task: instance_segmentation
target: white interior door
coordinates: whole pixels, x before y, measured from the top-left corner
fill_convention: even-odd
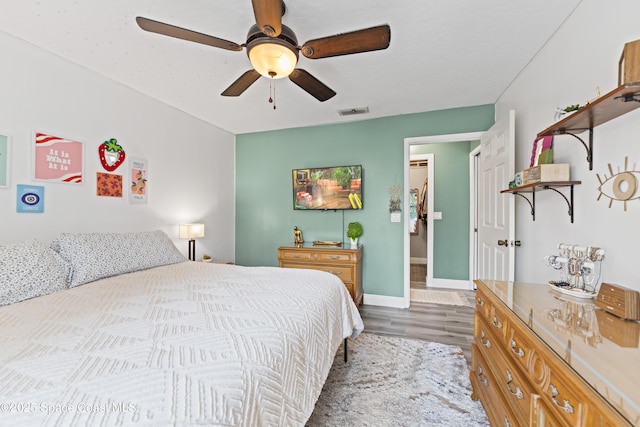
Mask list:
[[[514,196],[509,193],[500,195],[501,190],[508,188],[508,183],[513,179],[515,167],[514,155],[515,139],[515,113],[512,109],[507,116],[499,119],[481,138],[479,201],[478,254],[478,276],[482,279],[513,281],[515,276],[514,265],[515,203]]]

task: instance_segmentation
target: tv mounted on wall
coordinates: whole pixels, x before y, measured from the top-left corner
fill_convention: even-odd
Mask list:
[[[292,170],[293,194],[293,202],[294,210],[350,210],[363,208],[362,187],[362,165],[352,165],[350,166],[298,169]]]

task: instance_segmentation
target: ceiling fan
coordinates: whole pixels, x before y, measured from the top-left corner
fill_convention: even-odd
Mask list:
[[[335,92],[304,69],[296,68],[300,51],[306,58],[315,59],[387,49],[390,42],[390,28],[387,24],[374,27],[311,40],[299,47],[295,32],[281,22],[287,8],[282,0],[252,0],[256,24],[252,25],[248,31],[246,43],[239,44],[212,36],[142,17],[136,17],[137,24],[144,30],[155,33],[233,51],[241,51],[245,47],[253,69],[246,72],[222,92],[221,96],[239,96],[261,76],[273,79],[288,77],[291,81],[322,102],[335,96]]]

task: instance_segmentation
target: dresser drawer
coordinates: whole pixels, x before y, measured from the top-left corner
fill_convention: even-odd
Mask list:
[[[470,379],[475,393],[471,397],[475,399],[479,398],[483,404],[489,420],[492,426],[509,426],[513,427],[521,425],[517,418],[512,412],[498,389],[497,382],[491,373],[490,369],[476,344],[472,344],[472,369],[470,373]]]
[[[534,393],[533,388],[527,380],[525,375],[521,373],[520,368],[509,356],[505,355],[505,346],[500,335],[502,331],[494,331],[495,327],[491,324],[481,317],[476,315],[475,324],[475,334],[476,344],[483,347],[481,352],[486,355],[485,359],[489,361],[489,366],[496,381],[496,387],[501,390],[504,396],[504,400],[512,407],[513,412],[520,420],[521,424],[526,423],[530,416],[531,397]]]
[[[552,370],[550,374],[550,381],[544,393],[545,398],[549,401],[549,406],[557,418],[561,419],[573,426],[584,425],[582,400],[585,398],[581,397],[575,384],[565,381],[561,376]]]
[[[336,265],[307,264],[299,263],[291,263],[283,262],[281,266],[285,268],[289,268],[308,269],[324,271],[333,274],[339,278],[344,282],[352,282],[354,278],[353,273],[353,268],[349,266],[343,267]]]

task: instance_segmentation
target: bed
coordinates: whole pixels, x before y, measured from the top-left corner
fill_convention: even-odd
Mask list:
[[[63,234],[49,247],[36,241],[0,247],[0,315],[0,425],[67,425],[222,425],[226,426],[303,425],[311,414],[334,359],[336,351],[346,337],[355,338],[363,329],[362,319],[340,279],[321,271],[260,267],[250,267],[186,261],[163,231],[143,233]]]

